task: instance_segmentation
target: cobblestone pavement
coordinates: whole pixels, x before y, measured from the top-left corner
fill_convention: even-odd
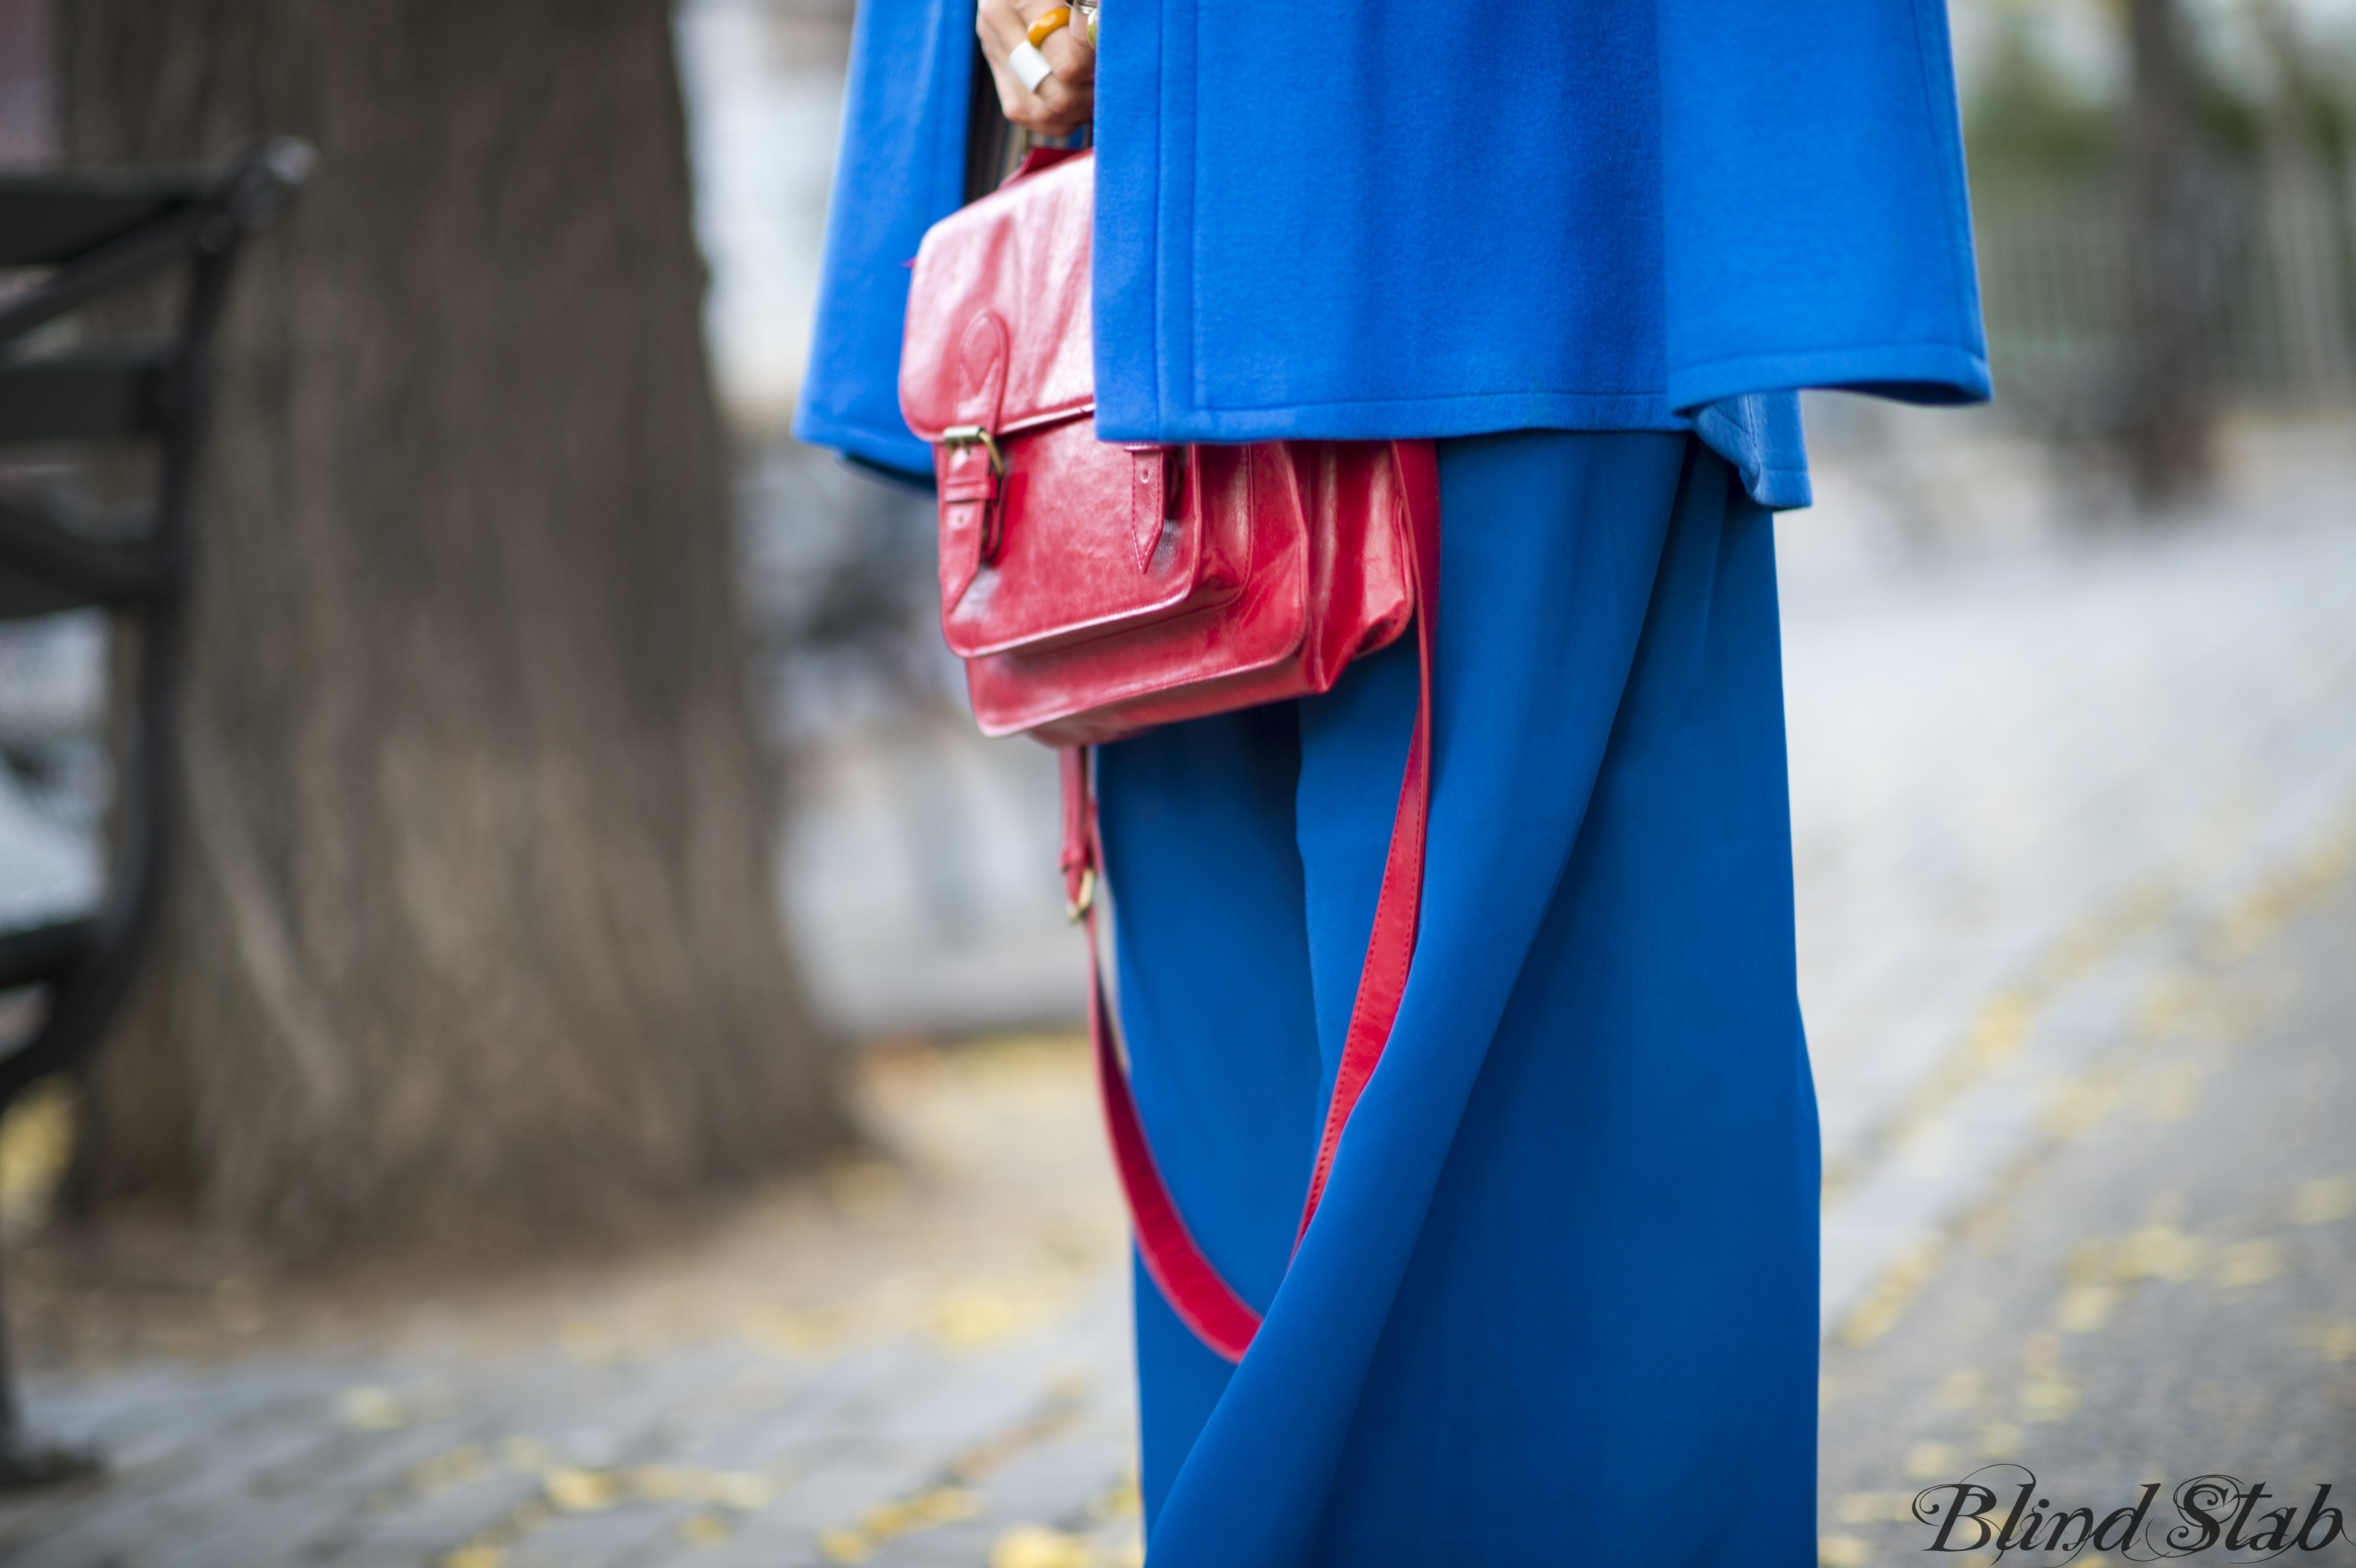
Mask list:
[[[0,1552],[12,1565],[787,1565],[816,1563],[1078,1564],[1137,1557],[1123,1229],[1101,1151],[1082,1043],[1066,1038],[994,1042],[955,1052],[884,1047],[862,1079],[866,1116],[894,1160],[854,1163],[777,1193],[660,1254],[482,1283],[364,1276],[328,1291],[284,1291],[134,1236],[99,1261],[38,1249],[11,1261],[20,1340],[61,1367],[31,1379],[30,1416],[44,1437],[98,1445],[112,1466],[107,1481],[0,1507]],[[147,1287],[139,1311],[121,1310],[126,1281]]]
[[[2356,1312],[2347,1048],[2356,831],[2356,513],[2345,427],[2252,435],[2220,513],[2155,532],[1975,529],[1941,549],[1874,518],[1892,505],[1871,467],[1826,464],[1822,507],[1781,527],[1803,970],[1827,1147],[1824,1559],[1838,1568],[1893,1561],[1928,1538],[1898,1512],[1920,1486],[1994,1459],[2028,1465],[2073,1506],[2212,1469],[2297,1488],[2349,1457]],[[12,1259],[11,1308],[36,1367],[27,1403],[38,1430],[108,1449],[105,1482],[0,1509],[0,1550],[23,1564],[926,1564],[1072,1568],[1136,1560],[1123,1243],[1079,1050],[1071,1040],[882,1052],[867,1070],[872,1117],[897,1161],[843,1168],[626,1263],[487,1281],[378,1278],[296,1290],[213,1253],[124,1239],[101,1267],[51,1238]],[[2005,496],[2020,455],[1961,446],[1955,494]]]
[[[2139,537],[2116,529],[1937,570],[1892,571],[1870,584],[1825,585],[1803,522],[1783,525],[1793,549],[1786,656],[1803,988],[1826,1151],[1826,1310],[1828,1326],[1850,1312],[1892,1258],[1923,1243],[2012,1157],[2035,1123],[2024,1110],[2076,1072],[2174,963],[2189,932],[2237,919],[2262,924],[2281,887],[2343,850],[2356,827],[2356,506],[2339,462],[2355,442],[2345,428],[2280,440],[2252,453],[2231,517]]]
[[[1827,1345],[1823,1378],[1822,1561],[1837,1568],[1919,1561],[1946,1519],[1947,1488],[1971,1475],[1987,1488],[1991,1526],[2001,1526],[2025,1484],[2032,1510],[2091,1509],[2089,1520],[2064,1526],[2064,1544],[2159,1483],[2134,1554],[2149,1562],[2171,1543],[2157,1531],[2192,1526],[2173,1546],[2198,1547],[2198,1519],[2175,1509],[2177,1488],[2201,1476],[2232,1476],[2228,1492],[2264,1483],[2250,1536],[2265,1537],[2269,1512],[2292,1509],[2293,1562],[2356,1563],[2356,1544],[2344,1539],[2310,1557],[2295,1547],[2321,1485],[2344,1510],[2356,1492],[2356,866],[2344,852],[2278,892],[2261,933],[2238,921],[2188,934],[2125,1027],[2054,1096],[1997,1180],[1947,1234],[1890,1276]],[[1936,1560],[1987,1568],[1997,1556],[1966,1508]],[[2221,1541],[2190,1561],[2253,1562],[2280,1541],[2236,1552]],[[2308,1539],[2319,1548],[2332,1536],[2325,1515]],[[1912,1512],[1924,1488],[1927,1524]]]

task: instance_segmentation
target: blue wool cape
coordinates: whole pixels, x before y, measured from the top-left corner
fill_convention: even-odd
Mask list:
[[[1595,0],[1452,19],[1425,5],[1341,0],[1125,0],[1107,7],[1098,79],[1095,313],[1099,431],[1108,439],[1175,441],[1446,436],[1518,429],[1699,430],[1767,506],[1805,505],[1806,472],[1793,389],[1841,387],[1924,402],[1978,401],[1989,393],[1947,36],[1941,0],[1833,0],[1801,7],[1719,0]],[[885,468],[928,475],[931,456],[899,418],[895,382],[910,261],[926,229],[962,200],[973,26],[969,0],[863,0],[858,13],[813,346],[797,435]]]

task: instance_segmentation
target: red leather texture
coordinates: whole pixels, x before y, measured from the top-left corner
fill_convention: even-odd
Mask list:
[[[1087,154],[1033,156],[1003,188],[934,226],[915,261],[900,380],[904,417],[936,449],[944,635],[966,664],[976,720],[991,734],[1023,732],[1064,748],[1066,894],[1096,948],[1093,890],[1101,860],[1086,747],[1164,723],[1327,690],[1351,661],[1417,626],[1422,690],[1373,932],[1301,1222],[1305,1237],[1350,1116],[1386,1046],[1410,966],[1419,918],[1430,783],[1432,609],[1437,601],[1439,503],[1435,447],[1429,442],[1299,442],[1182,448],[1100,443],[1093,426],[1088,256],[1095,163]],[[1188,1231],[1154,1160],[1122,1066],[1099,965],[1091,981],[1090,1020],[1108,1128],[1146,1269],[1183,1321],[1219,1355],[1239,1360],[1260,1320],[1218,1274]]]
[[[1026,174],[935,226],[919,247],[905,321],[900,389],[903,415],[918,436],[936,443],[948,427],[973,422],[963,389],[966,336],[978,316],[996,318],[1010,355],[992,423],[1001,432],[1015,431],[1087,413],[1094,406],[1089,246],[1093,203],[1093,156],[1084,153]]]
[[[1239,1360],[1257,1331],[1261,1317],[1221,1277],[1188,1231],[1154,1159],[1118,1051],[1101,965],[1095,960],[1099,940],[1091,890],[1100,850],[1086,748],[1063,751],[1064,866],[1067,899],[1082,919],[1091,955],[1089,1022],[1102,1107],[1117,1168],[1130,1206],[1141,1262],[1180,1319],[1214,1351],[1230,1361]]]
[[[1383,1055],[1407,986],[1419,928],[1430,786],[1432,673],[1439,575],[1439,499],[1436,461],[1430,443],[1400,443],[1398,475],[1410,517],[1409,581],[1419,610],[1415,617],[1419,669],[1419,700],[1375,920],[1294,1246],[1307,1237],[1351,1115]],[[1091,966],[1089,1028],[1108,1136],[1131,1213],[1141,1260],[1174,1312],[1206,1346],[1231,1362],[1240,1360],[1257,1331],[1260,1317],[1219,1275],[1187,1229],[1152,1155],[1115,1039],[1098,951],[1093,892],[1102,857],[1086,747],[1071,746],[1062,752],[1063,836],[1059,859],[1068,905],[1086,923]]]
[[[1119,445],[1094,439],[1087,258],[1095,160],[1085,152],[1026,174],[934,227],[915,261],[901,373],[902,411],[913,431],[936,444],[944,635],[966,662],[975,718],[989,734],[1027,732],[1051,744],[1094,744],[1174,720],[1328,689],[1352,658],[1394,641],[1412,615],[1400,452],[1430,443],[1281,443],[1187,448]],[[950,440],[953,432],[978,430],[991,441]]]

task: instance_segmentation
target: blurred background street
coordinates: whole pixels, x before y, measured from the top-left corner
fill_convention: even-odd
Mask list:
[[[1778,519],[1802,981],[1826,1140],[1822,1562],[1837,1568],[1899,1563],[1930,1540],[1907,1511],[1918,1488],[2008,1464],[2100,1514],[2149,1482],[2226,1471],[2303,1500],[2320,1481],[2356,1489],[2356,6],[1958,0],[1954,6],[1998,402],[1959,413],[1810,396],[1816,507]],[[818,1026],[838,1040],[857,1138],[819,1161],[583,1242],[444,1253],[406,1244],[316,1265],[230,1225],[70,1201],[77,1091],[39,1087],[0,1119],[0,1271],[28,1428],[105,1453],[104,1477],[0,1502],[0,1560],[28,1564],[643,1565],[856,1563],[1078,1568],[1139,1562],[1126,1239],[1079,1036],[1083,954],[1060,914],[1050,752],[974,736],[935,622],[930,500],[852,473],[786,434],[807,342],[851,16],[841,0],[684,0],[677,14],[712,364],[734,460],[734,538],[755,722],[776,790],[774,890]],[[109,790],[106,622],[89,613],[0,625],[0,926],[87,910],[97,893]],[[21,0],[0,14],[0,153],[54,156],[44,81],[6,43],[41,36]],[[2182,282],[2200,348],[2190,378],[2153,361],[2153,311]],[[2136,260],[2155,202],[2190,235],[2183,282]],[[2154,165],[2150,80],[2173,69],[2180,112]],[[2182,58],[2162,70],[2139,27],[2175,15]]]

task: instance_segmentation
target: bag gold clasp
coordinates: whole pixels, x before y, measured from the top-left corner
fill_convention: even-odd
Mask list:
[[[1002,453],[992,434],[987,427],[977,424],[950,427],[943,431],[940,444],[954,450],[979,444],[987,451],[991,472],[1002,477],[1006,471]]]

